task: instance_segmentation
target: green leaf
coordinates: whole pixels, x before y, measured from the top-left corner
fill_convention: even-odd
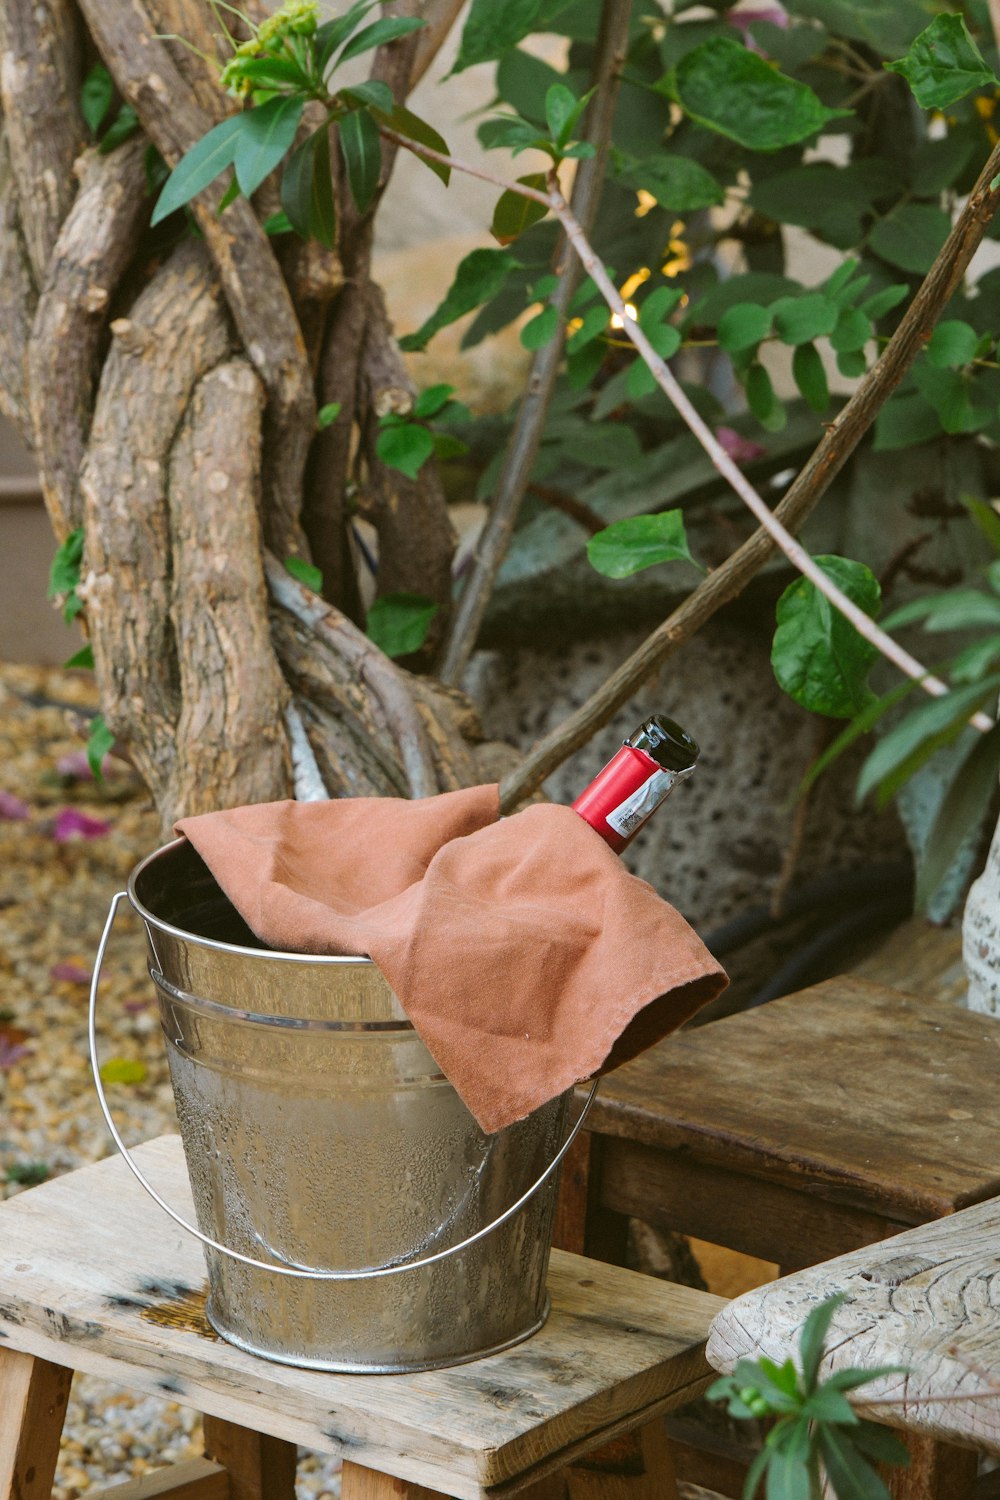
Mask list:
[[[285,213],[297,232],[305,239],[314,238],[328,248],[333,248],[336,232],[336,214],[332,182],[329,132],[325,123],[292,152],[283,169],[281,187],[281,202]]]
[[[911,1456],[901,1437],[887,1428],[876,1423],[865,1420],[851,1434],[854,1446],[867,1456],[879,1462],[901,1467],[910,1466]]]
[[[393,658],[409,655],[423,646],[439,606],[425,596],[412,593],[397,593],[383,596],[375,601],[368,613],[366,625],[367,634],[386,655]]]
[[[545,217],[548,212],[547,206],[527,197],[513,189],[508,189],[500,197],[495,207],[490,232],[501,245],[507,245],[516,239],[526,230]],[[533,173],[517,178],[518,182],[539,191],[545,191],[547,187],[546,173]]]
[[[891,1500],[889,1490],[865,1459],[851,1444],[847,1434],[832,1425],[820,1424],[818,1431],[818,1439],[827,1475],[839,1500]]]
[[[947,319],[938,323],[925,349],[926,359],[937,368],[957,368],[969,363],[975,355],[979,339],[977,332],[966,322],[956,319]]]
[[[373,108],[382,117],[390,117],[395,107],[395,103],[392,92],[388,85],[379,80],[372,79],[340,90],[341,96],[358,105]]]
[[[440,414],[443,408],[448,405],[454,393],[454,387],[446,383],[439,383],[424,389],[419,395],[414,403],[413,414],[417,419],[428,420]]]
[[[231,203],[241,196],[241,190],[238,182],[234,174],[230,182],[218,204],[216,212],[216,216],[221,216]]]
[[[874,331],[869,317],[861,309],[847,308],[841,309],[830,336],[831,347],[838,353],[852,353],[860,351],[873,336]]]
[[[679,214],[693,212],[706,207],[721,205],[725,200],[725,190],[713,175],[692,158],[677,154],[664,154],[642,161],[632,158],[619,159],[614,168],[614,177],[623,185],[647,191],[661,207]]]
[[[97,149],[100,155],[108,154],[136,133],[140,126],[137,114],[130,105],[123,103],[114,120],[100,140]]]
[[[883,64],[887,69],[901,74],[907,81],[920,107],[924,109],[944,109],[978,88],[995,86],[998,81],[980,53],[960,14],[942,12],[916,37],[903,59]]]
[[[304,108],[305,98],[300,95],[279,95],[263,105],[248,111],[241,117],[241,128],[237,135],[234,162],[237,182],[244,195],[250,197],[265,179],[277,166],[292,145]]]
[[[951,782],[939,806],[922,855],[918,862],[915,904],[916,908],[925,908],[945,878],[963,843],[980,828],[990,806],[1000,764],[1000,729],[995,729],[986,735],[973,732],[969,752],[958,766],[954,768]]]
[[[835,1313],[847,1298],[841,1293],[827,1298],[810,1312],[799,1335],[799,1352],[804,1386],[807,1393],[812,1394],[816,1388],[827,1335]]]
[[[600,304],[589,309],[584,315],[580,325],[567,340],[567,354],[572,357],[602,335],[608,327],[610,315],[606,305]],[[603,359],[603,350],[599,350],[600,358]],[[997,524],[1000,526],[1000,517]]]
[[[856,791],[857,801],[861,802],[874,789],[916,758],[913,769],[924,762],[936,748],[957,736],[969,716],[991,700],[1000,685],[1000,675],[995,674],[974,684],[951,690],[945,695],[928,699],[908,714],[879,741],[861,768]]]
[[[683,56],[671,73],[669,86],[677,101],[692,119],[752,150],[773,151],[803,141],[816,134],[827,122],[849,112],[827,108],[808,86],[781,73],[737,41],[716,35]]]
[[[830,765],[863,735],[868,733],[881,718],[907,696],[916,690],[917,685],[912,679],[906,678],[882,698],[874,698],[868,706],[852,719],[851,723],[845,728],[809,768],[797,789],[797,795],[801,797]]]
[[[787,1420],[779,1425],[782,1442],[772,1443],[767,1486],[768,1500],[812,1500],[815,1493],[809,1466],[810,1438],[808,1422],[800,1419]],[[770,1437],[776,1436],[779,1429],[774,1429]]]
[[[793,377],[800,392],[811,408],[818,413],[825,411],[829,402],[829,390],[825,368],[821,357],[813,343],[801,343],[795,349],[792,362]]]
[[[374,22],[355,34],[344,47],[338,63],[344,62],[376,47],[385,45],[426,26],[426,20],[413,17],[384,17]]]
[[[281,210],[269,216],[262,226],[267,236],[275,236],[295,231],[295,227],[285,211]]]
[[[308,77],[297,63],[286,57],[260,56],[262,57],[239,59],[239,75],[248,80],[260,89],[277,89],[300,88],[308,85]]]
[[[720,347],[730,352],[739,352],[754,347],[770,334],[773,320],[769,309],[754,303],[738,303],[726,309],[719,320],[717,332]]]
[[[54,555],[49,574],[47,598],[52,600],[60,595],[73,592],[79,582],[84,546],[84,529],[79,527],[69,533]]]
[[[995,627],[1000,626],[1000,598],[971,587],[962,587],[912,601],[893,612],[885,621],[885,629],[893,630],[919,619],[924,619],[926,631],[933,632],[968,629],[982,626]]]
[[[868,248],[893,266],[918,274],[925,274],[929,269],[950,230],[950,220],[945,211],[927,204],[902,203],[875,224],[868,237]]]
[[[779,600],[776,611],[777,627],[773,641],[771,659],[778,685],[797,703],[812,712],[835,718],[849,718],[865,707],[871,695],[866,685],[868,672],[878,652],[810,581],[803,577],[790,584]],[[872,619],[877,615],[880,603],[880,589],[876,577],[864,563],[824,554],[813,560],[834,583]]]
[[[969,512],[975,524],[997,554],[1000,554],[1000,516],[991,504],[975,496],[963,494],[958,497]]]
[[[410,479],[415,479],[420,469],[434,451],[434,438],[427,428],[412,422],[404,422],[381,429],[376,442],[377,455],[386,466],[396,469]]]
[[[64,663],[64,669],[84,669],[93,670],[95,665],[92,645],[88,642]]]
[[[860,304],[859,311],[874,322],[905,300],[911,290],[907,284],[894,284],[873,295]]]
[[[234,163],[239,139],[252,112],[230,116],[208,131],[180,160],[161,191],[151,218],[151,224],[155,225],[188,202],[209,185],[228,166]]]
[[[819,336],[831,334],[842,315],[837,304],[820,292],[812,292],[799,297],[780,298],[770,308],[776,334],[785,343],[791,345],[804,344]]]
[[[1000,635],[995,635],[971,644],[958,653],[951,663],[949,673],[950,681],[956,685],[973,682],[981,678],[1000,657]]]
[[[784,406],[775,394],[769,373],[763,365],[755,362],[748,369],[745,379],[745,389],[749,408],[760,424],[768,431],[779,431],[785,426],[787,418]]]
[[[876,420],[873,448],[877,452],[893,451],[923,443],[940,434],[941,426],[934,409],[918,392],[910,392],[900,396],[895,396],[883,407]]]
[[[457,268],[453,282],[440,305],[416,332],[398,340],[402,349],[409,352],[423,351],[435,333],[496,296],[519,263],[506,250],[476,249],[465,257]]]
[[[856,1390],[865,1385],[895,1374],[910,1374],[908,1367],[902,1366],[873,1366],[866,1369],[861,1369],[854,1367],[834,1371],[823,1381],[823,1389],[831,1388],[840,1391]]]
[[[382,168],[381,140],[377,125],[367,110],[361,109],[350,112],[339,120],[339,142],[353,199],[360,213],[364,213],[370,204],[377,189]]]
[[[439,459],[448,459],[461,456],[469,452],[469,444],[449,433],[441,432],[431,432],[435,456]]]
[[[91,722],[86,749],[87,762],[96,781],[101,781],[103,776],[102,767],[104,758],[111,750],[115,742],[115,736],[108,726],[102,714],[98,713]]]
[[[742,1494],[742,1500],[755,1500],[758,1490],[758,1486],[770,1462],[771,1454],[768,1449],[763,1448],[755,1456],[747,1473]]]
[[[867,361],[864,353],[860,350],[838,352],[836,358],[837,366],[840,373],[847,378],[856,378],[862,376],[867,371]]]
[[[639,326],[647,335],[651,335],[680,304],[684,296],[683,289],[673,286],[663,285],[652,291],[642,302],[638,311]]]
[[[631,517],[618,521],[593,535],[587,543],[587,557],[594,569],[606,577],[621,579],[658,564],[675,561],[684,561],[705,572],[692,556],[688,547],[682,510],[676,509],[657,514]]]
[[[100,1068],[100,1078],[105,1085],[120,1084],[139,1084],[145,1081],[148,1075],[148,1068],[142,1061],[118,1057],[107,1060]]]
[[[859,1420],[849,1402],[842,1393],[825,1382],[809,1396],[802,1407],[803,1414],[814,1421],[833,1422],[844,1425],[855,1425]]]
[[[113,81],[109,72],[103,63],[97,62],[90,69],[83,81],[80,92],[80,110],[85,122],[92,134],[96,136],[111,106],[115,90]]]
[[[953,434],[976,431],[987,425],[992,417],[991,409],[984,404],[978,406],[974,398],[976,391],[966,374],[956,370],[936,368],[926,363],[919,363],[913,371],[913,380],[920,393],[933,407],[944,430]]]
[[[448,144],[442,135],[424,120],[398,103],[389,113],[374,110],[376,117],[381,123],[397,133],[444,155],[449,155]],[[434,161],[413,152],[415,159],[421,162],[447,186],[450,180],[451,167]]]
[[[320,569],[303,558],[295,555],[285,558],[285,568],[290,575],[317,594],[321,594],[323,585],[323,575]]]
[[[336,17],[319,27],[313,37],[313,48],[318,72],[323,75],[334,53],[348,37],[354,33],[365,15],[374,8],[379,0],[356,0],[342,16]]]
[[[657,383],[653,374],[641,357],[637,357],[628,369],[625,386],[626,393],[630,401],[637,402],[652,394],[657,388]]]
[[[527,323],[521,331],[520,341],[525,350],[536,351],[546,344],[556,335],[560,322],[558,310],[554,305],[549,304]]]
[[[553,83],[546,92],[545,101],[545,116],[547,125],[554,143],[561,148],[569,143],[574,129],[589,101],[593,93],[592,89],[578,99],[574,93],[562,83]]]
[[[457,73],[477,63],[497,60],[532,31],[543,7],[543,0],[472,0],[461,38],[458,56],[452,71]]]

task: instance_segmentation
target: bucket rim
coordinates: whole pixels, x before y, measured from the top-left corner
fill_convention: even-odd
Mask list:
[[[129,903],[144,922],[163,933],[203,948],[259,959],[270,959],[324,965],[355,965],[374,966],[374,961],[367,955],[315,954],[265,948],[251,948],[241,945],[203,937],[171,923],[151,912],[136,894],[136,883],[143,873],[154,861],[184,845],[194,848],[188,839],[182,835],[150,853],[133,868],[128,877],[126,889]]]

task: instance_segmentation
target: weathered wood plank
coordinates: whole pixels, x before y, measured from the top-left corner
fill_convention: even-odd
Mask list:
[[[297,1445],[207,1414],[204,1418],[204,1451],[207,1458],[222,1466],[227,1476],[230,1500],[294,1500],[297,1454]]]
[[[796,1351],[799,1330],[812,1307],[837,1291],[848,1298],[834,1314],[825,1368],[904,1366],[908,1373],[886,1376],[859,1392],[857,1406],[875,1419],[918,1435],[1000,1453],[1000,1200],[992,1200],[764,1286],[735,1299],[715,1318],[708,1348],[709,1361],[719,1370],[730,1371],[738,1359],[763,1353],[780,1361]]]
[[[0,1345],[0,1500],[48,1500],[54,1476],[72,1376],[72,1369]]]
[[[136,1478],[103,1489],[88,1491],[88,1500],[161,1500],[169,1495],[169,1500],[229,1500],[229,1480],[226,1470],[220,1465],[204,1458],[194,1458],[152,1470]]]
[[[0,1206],[0,1333],[17,1349],[70,1361],[74,1367],[172,1398],[230,1422],[323,1451],[340,1453],[362,1465],[469,1500],[532,1483],[589,1448],[698,1395],[711,1376],[703,1351],[708,1324],[723,1302],[703,1293],[554,1251],[548,1284],[554,1310],[544,1328],[524,1344],[488,1359],[446,1370],[399,1376],[338,1376],[274,1365],[222,1343],[198,1320],[196,1303],[205,1279],[200,1247],[167,1219],[133,1182],[122,1163],[110,1160],[42,1185]],[[178,1137],[166,1137],[140,1148],[137,1155],[166,1197],[189,1214],[192,1206]]]
[[[837,1202],[902,1223],[920,1223],[1000,1193],[1000,1169],[995,1140],[995,1079],[1000,1060],[1000,1025],[952,1005],[905,995],[859,979],[844,976],[744,1014],[676,1034],[604,1079],[589,1121],[595,1133],[626,1138],[662,1150],[684,1149],[696,1161],[768,1178],[802,1193],[836,1195]]]
[[[852,976],[892,987],[902,991],[954,1004],[964,1004],[969,982],[962,961],[962,927],[941,928],[919,917],[897,927],[875,952],[851,969]]]

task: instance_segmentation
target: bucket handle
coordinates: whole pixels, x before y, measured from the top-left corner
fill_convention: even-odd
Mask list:
[[[103,1086],[97,1054],[96,1021],[98,990],[105,952],[120,903],[127,898],[127,892],[121,891],[114,895],[97,952],[90,990],[88,1040],[91,1066],[100,1108],[114,1142],[130,1171],[153,1200],[180,1226],[206,1246],[240,1263],[275,1274],[306,1280],[349,1281],[375,1279],[422,1268],[456,1255],[493,1232],[514,1216],[553,1174],[582,1128],[597,1091],[598,1079],[593,1083],[580,1115],[557,1153],[532,1185],[508,1208],[489,1224],[455,1245],[419,1259],[372,1268],[327,1271],[278,1265],[253,1258],[218,1242],[193,1225],[167,1203],[149,1182],[131,1155],[113,1119]]]

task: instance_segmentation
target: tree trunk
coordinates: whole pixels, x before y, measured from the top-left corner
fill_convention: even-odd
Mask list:
[[[381,533],[387,587],[423,592],[448,608],[452,541],[444,498],[432,475],[418,485],[395,483],[374,459],[370,434],[390,384],[405,403],[412,395],[369,269],[370,222],[344,215],[361,280],[346,286],[339,257],[314,245],[286,247],[281,265],[250,204],[240,199],[218,216],[219,186],[193,205],[199,235],[149,230],[148,152],[154,147],[171,165],[231,107],[207,63],[155,34],[177,31],[208,54],[214,51],[212,10],[191,0],[81,0],[89,39],[70,0],[0,0],[0,189],[0,402],[33,447],[57,541],[82,524],[86,544],[79,590],[106,722],[151,789],[166,831],[183,814],[286,796],[423,795],[479,781],[476,717],[465,699],[397,668],[362,635],[344,499],[348,484],[364,483],[367,509]],[[89,147],[79,104],[84,56],[100,55],[143,128],[106,156]],[[286,557],[307,552],[307,531],[328,579],[326,601],[295,581],[282,566]],[[338,398],[346,408],[335,437],[314,442],[316,406]],[[416,44],[377,68],[404,94]],[[365,316],[364,339],[345,340],[358,297]]]

